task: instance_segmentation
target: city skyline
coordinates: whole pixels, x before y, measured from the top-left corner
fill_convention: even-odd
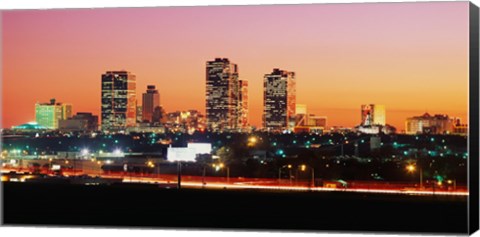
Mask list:
[[[194,109],[205,111],[205,63],[215,57],[227,57],[238,65],[241,78],[249,81],[249,122],[261,128],[263,107],[262,76],[277,67],[297,73],[297,103],[308,105],[309,112],[328,117],[329,125],[353,127],[360,123],[359,104],[381,104],[386,106],[386,122],[402,130],[406,118],[420,115],[426,112],[446,114],[467,121],[468,89],[468,17],[463,14],[469,4],[458,2],[432,5],[425,3],[379,4],[375,7],[356,4],[345,6],[340,5],[227,7],[216,7],[194,12],[189,8],[127,9],[20,11],[2,13],[4,33],[3,127],[7,128],[34,120],[33,103],[54,98],[73,104],[74,112],[89,112],[100,115],[100,89],[98,81],[99,75],[108,70],[129,70],[137,76],[137,98],[147,85],[157,85],[162,96],[162,106],[168,111]],[[198,31],[197,27],[216,23],[209,15],[231,16],[229,24],[233,37],[218,36],[217,29]],[[133,22],[122,20],[122,14],[143,15]],[[89,29],[85,26],[92,20],[100,21],[99,26]],[[263,38],[276,33],[286,36],[275,40]],[[184,27],[179,28],[168,25],[167,21],[175,21]],[[268,14],[276,20],[266,19],[263,8],[269,8]],[[380,15],[386,17],[384,22],[372,21]],[[124,28],[137,37],[123,36]],[[179,19],[191,13],[199,20],[193,18]],[[287,14],[290,21],[275,16]],[[248,28],[250,21],[258,21],[257,25]],[[156,26],[166,34],[155,34]],[[373,35],[365,34],[368,29],[374,31]],[[245,14],[251,15],[250,19],[243,19]],[[435,45],[428,40],[436,38]],[[412,39],[404,35],[416,35]],[[40,34],[39,29],[49,32]],[[101,38],[108,35],[108,41]],[[184,39],[198,39],[192,42]]]

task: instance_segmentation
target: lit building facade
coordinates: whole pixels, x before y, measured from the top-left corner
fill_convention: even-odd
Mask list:
[[[296,113],[295,120],[295,127],[307,126],[308,121],[307,110],[307,106],[304,104],[296,104],[296,110],[295,108]]]
[[[275,68],[273,72],[264,76],[264,101],[263,124],[264,129],[268,131],[274,131],[293,130],[295,125],[296,93],[296,82],[295,73]]]
[[[136,122],[136,76],[127,71],[108,71],[102,75],[101,109],[101,121],[102,129],[107,130],[112,130],[125,129],[126,127],[135,126]]]
[[[238,106],[239,107],[238,112],[238,125],[239,129],[243,129],[248,127],[249,123],[248,116],[248,81],[246,80],[239,80],[239,90],[240,88]]]
[[[187,132],[191,133],[195,131],[205,131],[205,116],[201,114],[196,110],[189,110],[187,111],[179,111],[173,112],[166,114],[166,121],[165,126],[172,131],[177,132],[177,131],[182,132]]]
[[[468,126],[467,124],[463,124],[461,123],[461,119],[457,118],[456,118],[454,123],[453,130],[453,134],[460,135],[464,135],[464,136],[468,135]]]
[[[31,122],[23,124],[16,126],[12,126],[12,130],[19,131],[24,131],[28,132],[32,131],[47,130],[47,128],[41,125],[40,125],[36,122]]]
[[[326,128],[327,124],[327,117],[325,116],[317,116],[312,114],[308,116],[308,126],[317,127]]]
[[[142,122],[153,122],[153,116],[156,108],[160,106],[160,96],[154,85],[149,85],[148,84],[146,93],[143,93],[142,99]]]
[[[35,114],[36,122],[40,125],[48,129],[59,129],[59,121],[70,118],[72,114],[72,105],[63,103],[58,103],[55,99],[51,99],[49,103],[36,103],[35,108]]]
[[[361,126],[369,126],[376,125],[385,126],[386,124],[386,117],[385,106],[383,105],[368,104],[366,105],[361,105]]]
[[[206,117],[207,129],[214,131],[230,130],[231,131],[243,129],[242,128],[244,120],[248,115],[248,85],[247,81],[239,80],[238,66],[236,64],[232,63],[226,58],[216,58],[215,60],[206,62]]]
[[[405,121],[406,134],[449,134],[454,132],[455,125],[455,121],[447,115],[440,114],[430,115],[429,113],[425,113],[424,115],[407,118],[406,123]]]
[[[297,133],[314,133],[321,134],[326,128],[326,123],[327,117],[323,116],[318,116],[314,114],[308,114],[307,106],[303,104],[297,104],[296,107],[295,123],[294,132]]]

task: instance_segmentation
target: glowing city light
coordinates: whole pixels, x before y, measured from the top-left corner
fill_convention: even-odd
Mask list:
[[[123,153],[120,149],[116,148],[118,149],[115,149],[113,153],[116,155],[121,155]]]
[[[81,154],[84,155],[88,155],[89,154],[89,150],[87,148],[83,148],[85,149],[82,149]]]
[[[416,168],[413,164],[411,164],[406,167],[406,168],[408,172],[413,172],[417,169]]]

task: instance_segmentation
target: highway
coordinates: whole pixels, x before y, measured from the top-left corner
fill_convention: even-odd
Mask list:
[[[200,181],[185,181],[181,182],[181,187],[192,188],[201,188],[224,189],[252,189],[267,190],[290,191],[297,191],[338,192],[376,193],[381,193],[417,195],[443,195],[464,196],[468,196],[468,192],[464,191],[454,191],[432,190],[397,189],[375,188],[342,188],[312,187],[304,182],[297,185],[290,185],[280,184],[272,178],[270,181],[261,180],[257,181],[227,182],[223,181],[219,180],[212,182],[207,182],[204,184]],[[161,178],[145,177],[123,177],[123,182],[144,183],[174,183],[175,181],[166,180]],[[110,176],[112,177],[121,178],[118,176]],[[107,175],[102,177],[108,177]]]
[[[326,185],[313,187],[310,181],[304,180],[295,181],[287,179],[259,178],[228,177],[209,177],[181,175],[181,188],[225,189],[235,189],[237,190],[246,189],[288,191],[299,191],[304,192],[308,191],[321,192],[344,192],[367,193],[392,194],[419,195],[469,196],[466,187],[461,186],[457,186],[455,190],[435,189],[433,187],[420,189],[411,183],[395,183],[367,181],[347,181],[348,185],[345,187],[341,185]],[[82,175],[97,176],[103,178],[111,178],[120,179],[125,183],[169,184],[176,187],[177,181],[177,174],[163,174],[159,175],[153,174],[140,174],[121,172],[111,173],[107,173],[95,171],[90,172],[78,171],[64,171],[62,175],[68,177]],[[16,172],[22,172],[22,170],[14,168],[3,168],[1,173]]]

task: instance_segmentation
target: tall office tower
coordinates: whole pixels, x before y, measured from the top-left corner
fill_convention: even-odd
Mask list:
[[[365,126],[378,125],[385,126],[386,124],[386,119],[385,106],[383,105],[368,104],[366,105],[361,105],[361,126]]]
[[[264,100],[263,127],[269,131],[293,130],[295,124],[296,90],[296,84],[295,73],[275,68],[271,74],[266,74],[264,77]]]
[[[143,121],[149,122],[153,122],[153,116],[155,108],[160,106],[160,96],[154,85],[149,85],[148,84],[146,93],[143,93],[142,112]]]
[[[245,128],[247,128],[249,123],[248,118],[248,81],[246,80],[239,80],[239,89],[240,87],[238,106],[239,107],[238,112],[238,125],[240,129]]]
[[[243,125],[239,121],[239,117],[245,117],[248,113],[248,108],[243,107],[248,105],[247,100],[244,96],[247,92],[247,84],[245,80],[240,83],[237,65],[232,63],[226,58],[217,58],[213,61],[207,61],[206,66],[206,115],[207,129],[214,131],[231,130],[236,130],[241,129]]]
[[[36,122],[40,125],[45,127],[49,129],[59,129],[59,121],[71,118],[72,114],[72,105],[63,103],[58,103],[55,99],[51,99],[49,103],[35,103],[35,112]]]
[[[108,71],[102,75],[101,109],[101,119],[102,129],[106,130],[110,130],[124,129],[124,128],[136,125],[136,76],[127,71]]]

